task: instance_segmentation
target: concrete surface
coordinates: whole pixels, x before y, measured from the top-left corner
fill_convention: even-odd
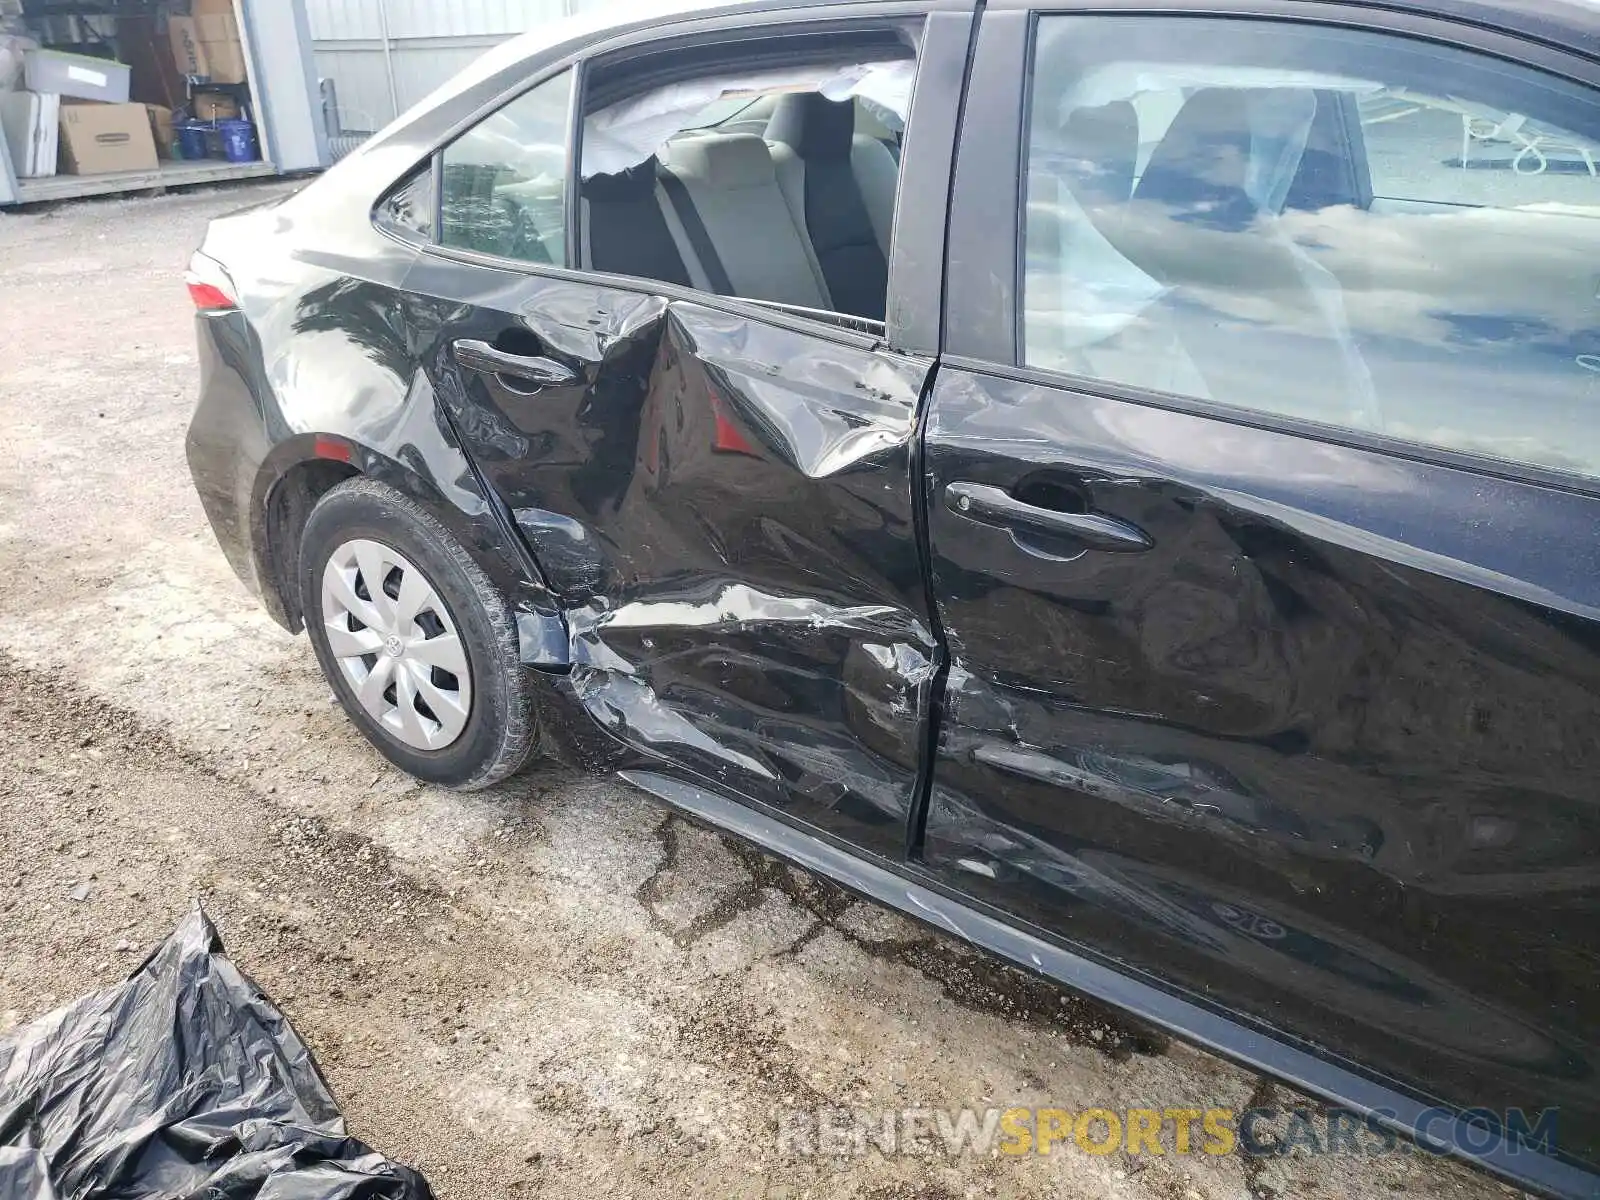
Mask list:
[[[907,1155],[824,1160],[779,1153],[774,1133],[785,1107],[1233,1106],[1295,1099],[1236,1068],[1144,1032],[1070,993],[1036,982],[877,908],[670,817],[647,798],[610,782],[545,773],[469,798],[419,786],[390,768],[346,725],[305,644],[274,627],[228,571],[192,492],[181,450],[196,377],[191,316],[180,273],[209,216],[270,194],[275,185],[0,216],[0,933],[0,1030],[125,973],[200,897],[238,960],[287,1011],[313,1047],[356,1132],[391,1156],[421,1166],[443,1198],[542,1197],[1085,1197],[1192,1198],[1357,1196],[1490,1197],[1510,1190],[1458,1167],[1419,1158],[1092,1157],[1069,1148],[1046,1157]]]

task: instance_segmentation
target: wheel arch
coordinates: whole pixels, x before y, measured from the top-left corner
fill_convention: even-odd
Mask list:
[[[304,629],[304,620],[296,578],[299,566],[300,543],[307,519],[321,497],[346,480],[359,477],[364,473],[349,461],[335,456],[313,456],[290,463],[279,475],[266,481],[261,503],[252,507],[260,528],[252,531],[252,539],[258,550],[258,576],[262,584],[263,600],[276,619],[296,634]]]
[[[258,470],[251,507],[251,541],[264,604],[277,622],[296,634],[304,629],[298,580],[301,535],[311,512],[326,493],[345,481],[362,476],[376,480],[417,501],[435,515],[510,600],[517,615],[523,662],[546,669],[563,670],[568,664],[568,637],[564,618],[529,550],[518,542],[510,544],[494,498],[486,494],[474,470],[444,475],[407,460],[419,456],[416,446],[406,446],[399,458],[339,433],[302,433],[282,441],[267,456]],[[440,486],[439,479],[450,479],[449,487]]]

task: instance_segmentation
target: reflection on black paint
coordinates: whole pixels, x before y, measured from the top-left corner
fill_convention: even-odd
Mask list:
[[[1087,555],[1073,564],[1041,565],[991,533],[931,506],[935,582],[953,655],[927,840],[928,861],[949,879],[1098,952],[1148,970],[1463,1104],[1562,1106],[1574,1153],[1600,1152],[1599,1007],[1591,966],[1600,956],[1600,745],[1590,732],[1600,695],[1600,552],[1586,533],[1600,518],[1599,500],[1150,408],[945,370],[929,418],[930,497],[955,478],[1006,486],[1044,467],[1088,481],[1094,508],[1148,530],[1156,547],[1142,556]]]
[[[407,340],[402,310],[393,290],[351,278],[342,278],[323,286],[312,289],[298,299],[292,330],[297,334],[332,333],[348,339],[363,349],[381,369],[402,378],[409,376],[413,364],[407,350]]]

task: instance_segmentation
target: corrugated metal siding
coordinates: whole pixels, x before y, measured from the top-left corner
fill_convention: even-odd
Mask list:
[[[579,7],[563,0],[456,0],[444,5],[435,0],[388,0],[386,5],[390,34],[394,39],[491,35],[506,36],[521,32],[533,25],[560,16]],[[306,0],[314,39],[320,41],[379,38],[380,34],[379,0]]]
[[[441,46],[423,51],[407,51],[402,44],[396,48],[393,59],[398,93],[402,110],[417,102],[443,83],[472,63],[487,47],[483,45]]]
[[[341,126],[344,130],[374,132],[391,119],[391,103],[381,51],[331,49],[314,45],[314,60],[318,77],[332,79],[335,85]]]
[[[485,50],[503,40],[571,12],[594,7],[597,0],[454,0],[446,5],[434,0],[306,0],[318,75],[335,81],[343,128],[350,130],[376,130],[398,114],[391,100],[382,42],[386,16],[399,110],[404,110],[461,70]]]

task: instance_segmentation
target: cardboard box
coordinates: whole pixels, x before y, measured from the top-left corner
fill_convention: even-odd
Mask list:
[[[168,21],[169,38],[177,71],[181,75],[209,75],[209,65],[204,46],[200,38],[194,18],[173,16]]]
[[[236,19],[231,11],[225,14],[198,14],[190,18],[202,43],[236,43],[240,41],[240,33]]]
[[[174,155],[175,130],[173,109],[147,103],[145,106],[158,157],[162,159],[172,159]]]
[[[56,94],[71,98],[112,103],[125,103],[129,98],[130,70],[126,65],[109,60],[43,49],[25,50],[25,89],[37,93]]]
[[[199,16],[225,15],[232,16],[235,12],[234,0],[192,0],[190,10],[192,15]]]
[[[149,115],[143,104],[97,104],[63,105],[61,112],[61,154],[63,170],[68,174],[88,175],[112,172],[157,169],[158,161]]]
[[[193,117],[198,120],[208,122],[236,119],[240,114],[239,106],[232,97],[219,93],[199,92],[194,96],[192,103]]]
[[[249,80],[242,44],[237,41],[222,42],[201,42],[202,51],[208,67],[208,73],[214,82],[233,84],[243,84]]]

